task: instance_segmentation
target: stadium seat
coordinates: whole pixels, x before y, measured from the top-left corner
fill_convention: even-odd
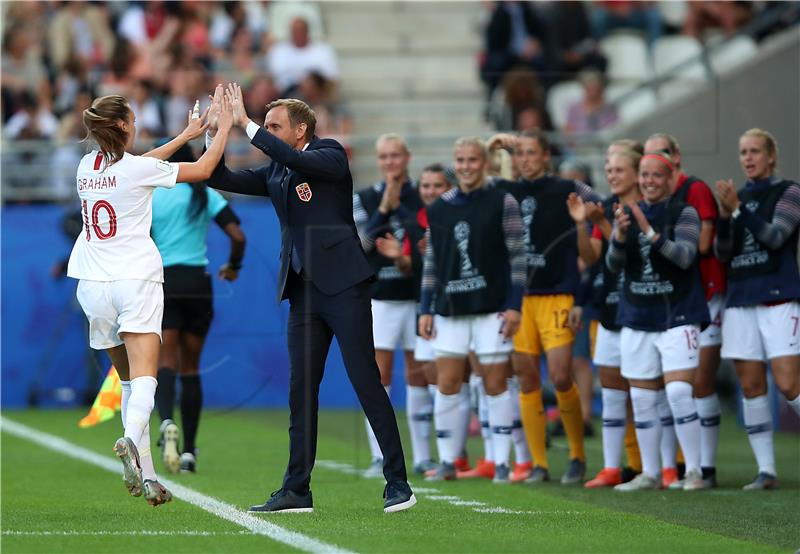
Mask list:
[[[630,123],[641,119],[653,112],[658,105],[656,95],[650,88],[644,88],[635,92],[621,100],[618,104],[618,111],[621,123]]]
[[[662,101],[670,101],[687,96],[707,82],[708,76],[702,57],[703,47],[696,39],[686,36],[667,36],[659,39],[654,46],[654,67],[656,75],[663,76],[669,74],[670,78],[659,87],[659,95]]]
[[[605,93],[605,97],[607,101],[614,103],[624,96],[632,91],[636,88],[636,84],[629,82],[612,82],[608,84]]]
[[[742,35],[737,36],[726,42],[711,50],[710,55],[710,64],[715,74],[722,74],[727,73],[746,62],[754,56],[758,50],[758,47],[752,38]]]
[[[687,36],[666,36],[658,39],[655,43],[653,53],[653,67],[657,76],[662,76],[691,59],[695,59],[697,63],[693,63],[680,69],[680,76],[686,78],[705,78],[705,71],[700,58],[703,50],[702,46],[695,38]]]
[[[660,13],[661,19],[665,24],[679,29],[683,27],[685,21],[688,13],[688,6],[686,0],[662,0],[658,2],[658,8]]]
[[[580,82],[574,80],[559,83],[553,86],[548,93],[546,106],[555,127],[561,130],[566,125],[569,107],[583,97],[583,88]]]
[[[615,33],[601,40],[600,49],[609,61],[607,72],[608,78],[616,80],[626,80],[641,81],[649,78],[651,74],[648,49],[644,38],[640,35],[624,32],[622,33]]]

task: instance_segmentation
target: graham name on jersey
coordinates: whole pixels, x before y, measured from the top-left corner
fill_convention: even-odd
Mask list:
[[[104,176],[106,175],[92,178],[77,178],[77,183],[78,191],[88,190],[93,189],[97,190],[104,189],[112,189],[116,188],[117,184],[115,175]]]

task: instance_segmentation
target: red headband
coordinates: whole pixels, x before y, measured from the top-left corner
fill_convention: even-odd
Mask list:
[[[649,158],[658,160],[665,164],[670,170],[674,172],[675,170],[674,164],[666,158],[658,154],[654,153],[648,153],[643,156],[642,159],[647,159]]]

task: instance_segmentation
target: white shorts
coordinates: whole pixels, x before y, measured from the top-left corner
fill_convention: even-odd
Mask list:
[[[389,301],[372,299],[373,332],[375,348],[379,350],[388,350],[393,351],[399,346],[404,350],[409,351],[415,349],[416,337],[417,314],[415,301]]]
[[[724,297],[720,294],[714,294],[707,304],[710,315],[711,323],[701,332],[700,339],[700,348],[711,347],[716,347],[722,345],[722,320],[724,308]]]
[[[98,281],[80,280],[77,289],[77,298],[89,322],[89,332],[90,346],[94,349],[106,349],[124,344],[119,334],[124,332],[137,333],[156,333],[161,339],[161,330],[164,302],[162,282],[139,280]]]
[[[800,355],[800,303],[795,301],[772,306],[755,306],[726,308],[722,328],[723,341],[722,358],[745,360],[762,361],[788,355]]]
[[[595,350],[593,362],[596,366],[615,367],[619,368],[621,364],[621,351],[620,346],[621,336],[621,332],[608,330],[598,323],[597,335],[595,341]]]
[[[414,351],[414,359],[419,362],[431,362],[435,360],[435,351],[433,347],[432,341],[427,340],[417,335]]]
[[[621,375],[628,379],[640,379],[644,380],[655,379],[661,376],[663,372],[691,369],[695,369],[699,362],[699,338],[700,332],[699,325],[683,325],[659,332],[648,332],[623,327],[621,331]]]
[[[513,349],[513,339],[506,339],[500,334],[504,321],[499,312],[490,314],[446,317],[438,315],[434,315],[434,327],[435,335],[432,341],[433,347],[437,353],[444,352],[466,356],[472,350],[478,355],[503,354],[510,353]]]

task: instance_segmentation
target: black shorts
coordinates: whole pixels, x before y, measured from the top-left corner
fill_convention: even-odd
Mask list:
[[[188,332],[200,336],[205,336],[209,329],[213,316],[213,297],[211,277],[202,266],[175,265],[164,268],[164,310],[162,324],[162,330],[175,329]]]

